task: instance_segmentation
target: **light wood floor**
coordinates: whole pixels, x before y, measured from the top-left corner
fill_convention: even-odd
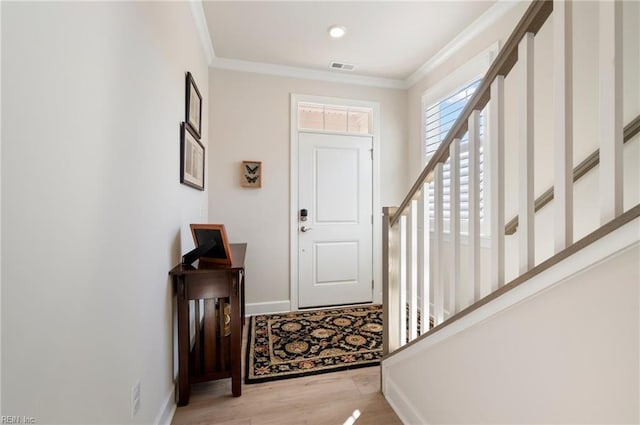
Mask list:
[[[380,392],[380,368],[376,366],[351,370],[249,385],[242,384],[242,396],[237,398],[231,397],[231,380],[226,379],[192,386],[190,401],[187,406],[177,408],[172,425],[202,425],[206,424],[231,425],[343,425],[357,408],[362,415],[353,423],[357,425],[393,425],[402,424]],[[243,336],[243,349],[246,344],[246,335]]]

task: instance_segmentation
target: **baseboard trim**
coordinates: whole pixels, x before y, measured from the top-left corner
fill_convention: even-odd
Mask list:
[[[423,418],[419,414],[404,394],[393,381],[387,377],[383,379],[383,393],[387,401],[403,424],[408,425],[428,425],[429,423]],[[386,374],[382,373],[384,377]]]
[[[177,406],[175,400],[174,389],[172,389],[165,399],[165,401],[161,409],[158,413],[154,421],[154,424],[159,425],[170,425],[176,410]]]
[[[291,304],[289,300],[282,300],[280,301],[276,301],[257,303],[247,303],[245,306],[245,311],[247,315],[266,314],[276,313],[287,312],[291,311]]]

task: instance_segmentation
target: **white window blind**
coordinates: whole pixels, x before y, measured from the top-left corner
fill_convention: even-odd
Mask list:
[[[424,149],[427,164],[441,144],[480,84],[482,77],[478,77],[471,82],[447,97],[426,107],[424,113]],[[460,147],[460,216],[463,223],[462,231],[466,232],[467,227],[464,221],[468,222],[469,166],[468,131],[461,140]],[[446,228],[450,217],[450,163],[448,159],[443,168],[443,193],[444,201],[443,210]],[[480,149],[480,207],[481,221],[483,217],[484,205],[483,187],[484,183],[483,178],[484,160],[482,143]],[[433,182],[429,186],[429,193],[430,219],[434,219],[434,193]],[[480,139],[484,143],[485,114],[482,110],[480,117]]]

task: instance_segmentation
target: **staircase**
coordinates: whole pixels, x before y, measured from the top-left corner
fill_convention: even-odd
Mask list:
[[[404,423],[607,423],[640,421],[640,199],[637,175],[625,180],[623,170],[640,166],[638,143],[640,115],[623,127],[622,93],[622,2],[599,2],[598,7],[598,125],[599,149],[574,167],[574,133],[573,2],[533,1],[484,77],[482,83],[399,206],[383,208],[383,298],[385,321],[382,369],[383,393]],[[534,48],[538,32],[546,25],[553,25],[553,154],[548,160],[553,168],[553,186],[536,198],[534,164]],[[505,157],[505,78],[515,79],[518,103],[516,115],[518,158]],[[505,161],[518,161],[517,216],[505,222]],[[468,232],[461,237],[461,140],[468,135]],[[587,232],[575,230],[575,223],[585,212],[582,198],[585,184],[589,187],[588,206],[596,210],[598,223]],[[552,240],[553,252],[541,261],[535,247],[541,233]],[[543,213],[554,226],[535,230]],[[480,119],[482,110],[487,115],[485,136],[481,137]],[[445,199],[445,164],[448,169],[448,199]],[[481,236],[481,215],[489,231]],[[623,204],[625,188],[633,194]],[[443,213],[445,202],[450,211],[446,221]],[[486,160],[481,171],[481,152]],[[436,196],[429,200],[430,187]]]

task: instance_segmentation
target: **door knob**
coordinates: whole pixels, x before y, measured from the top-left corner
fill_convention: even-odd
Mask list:
[[[312,228],[307,226],[303,226],[299,229],[303,232],[307,232],[311,230]]]

